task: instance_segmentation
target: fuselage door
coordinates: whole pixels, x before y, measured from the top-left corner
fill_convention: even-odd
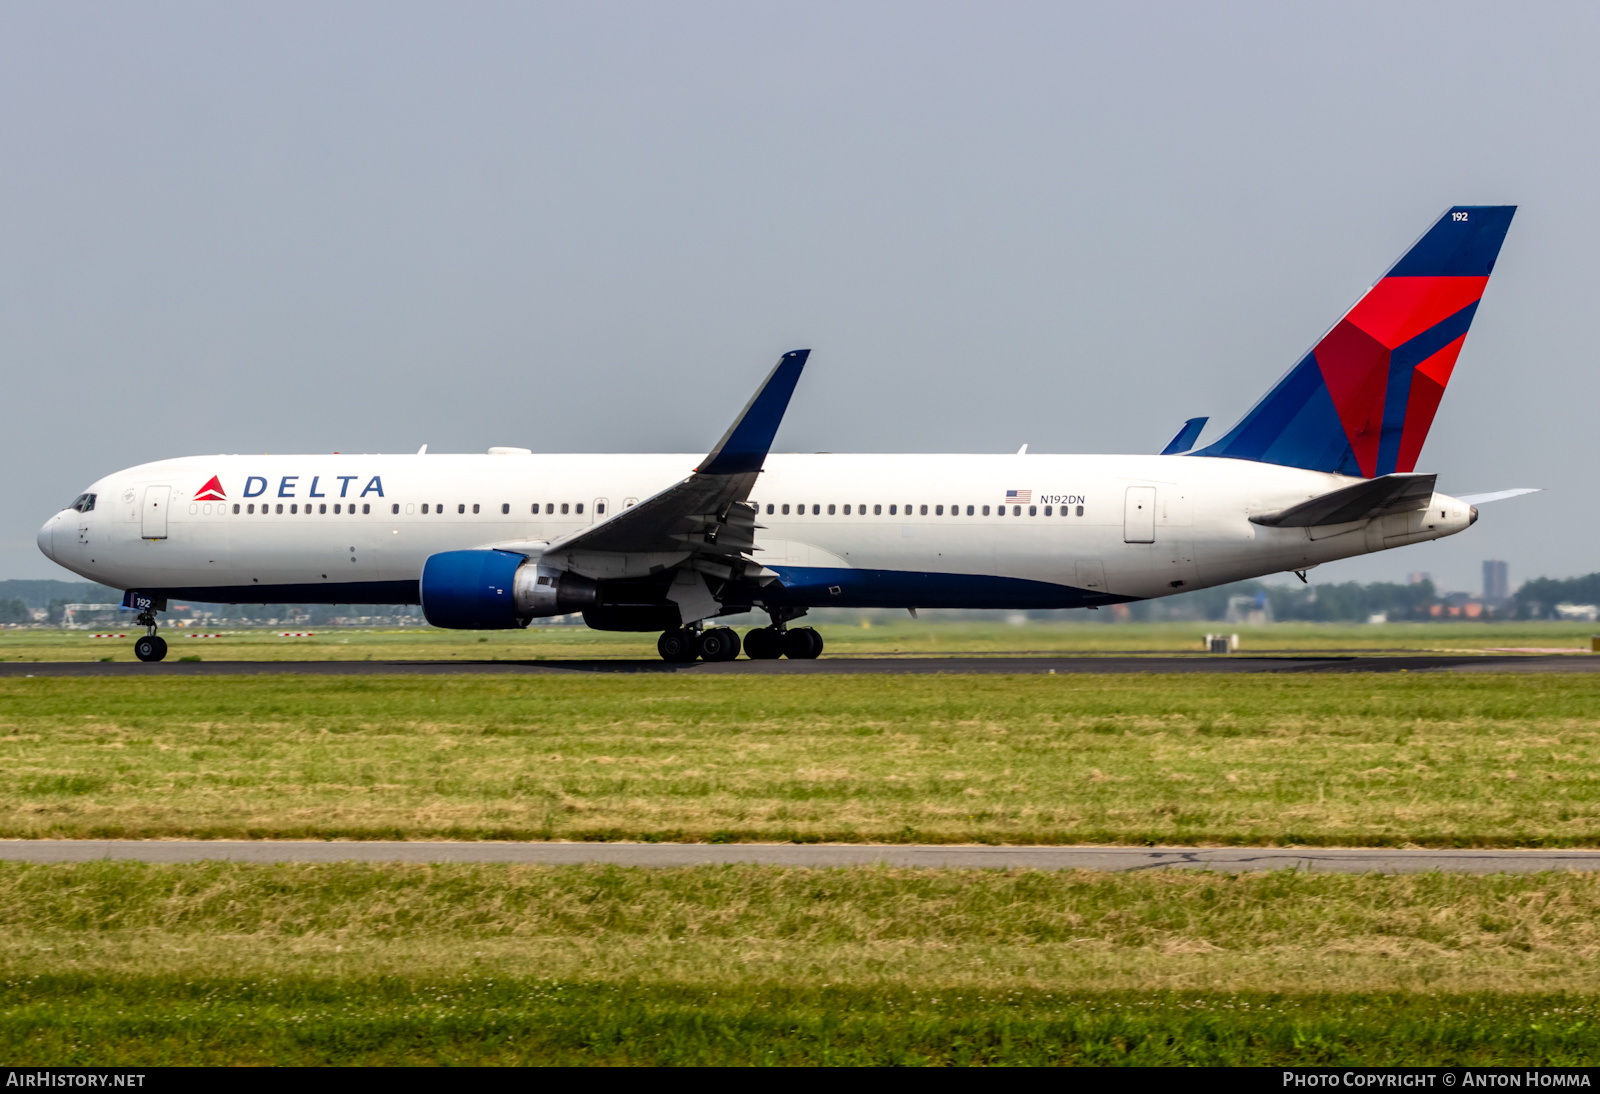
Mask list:
[[[1155,514],[1156,488],[1148,486],[1133,486],[1127,488],[1125,498],[1124,541],[1128,543],[1153,543],[1155,539]]]
[[[141,538],[149,540],[165,540],[168,535],[168,511],[172,491],[168,485],[152,485],[145,488],[142,515]]]

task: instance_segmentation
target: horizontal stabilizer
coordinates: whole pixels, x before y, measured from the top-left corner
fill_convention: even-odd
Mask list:
[[[1348,523],[1393,513],[1406,512],[1425,508],[1434,494],[1435,474],[1397,473],[1358,483],[1319,496],[1277,512],[1253,515],[1249,518],[1252,523],[1270,527],[1312,527]]]
[[[1541,492],[1542,488],[1515,488],[1497,491],[1460,496],[1458,499],[1470,505],[1478,505],[1536,492]]]
[[[1162,451],[1160,455],[1175,455],[1185,453],[1194,446],[1208,420],[1208,416],[1188,419],[1180,430]]]

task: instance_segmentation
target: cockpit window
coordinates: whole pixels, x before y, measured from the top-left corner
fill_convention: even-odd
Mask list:
[[[85,493],[80,495],[67,507],[82,513],[88,513],[94,509],[97,495],[90,493]]]

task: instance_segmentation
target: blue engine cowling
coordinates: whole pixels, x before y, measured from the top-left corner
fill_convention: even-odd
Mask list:
[[[519,617],[515,602],[515,581],[517,570],[529,561],[525,555],[492,550],[463,550],[434,554],[425,561],[420,586],[420,597],[425,618],[432,626],[456,629],[512,629],[527,626],[528,619]]]
[[[581,575],[546,566],[522,554],[495,550],[462,550],[434,554],[425,561],[420,587],[420,597],[425,617],[432,626],[455,629],[513,629],[527,626],[531,618],[592,609],[598,601],[596,582]]]

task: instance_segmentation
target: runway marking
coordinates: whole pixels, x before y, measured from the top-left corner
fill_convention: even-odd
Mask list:
[[[1600,870],[1600,850],[1518,850],[1048,846],[771,844],[681,844],[383,841],[190,841],[0,840],[0,862],[65,863],[116,860],[169,864],[217,861],[260,863],[396,862],[421,863],[605,864],[655,868],[744,864],[818,868],[887,866],[907,868],[1025,869],[1133,872],[1156,869],[1197,869],[1233,873],[1289,869],[1325,873],[1385,874],[1439,872],[1482,874]]]

